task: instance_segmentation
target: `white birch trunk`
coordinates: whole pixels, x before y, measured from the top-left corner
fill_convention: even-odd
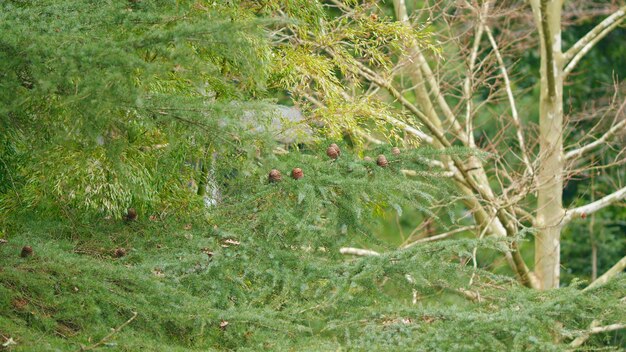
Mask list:
[[[560,235],[564,213],[562,202],[564,162],[563,149],[563,69],[561,45],[561,18],[562,0],[531,0],[541,44],[541,72],[540,115],[540,141],[540,165],[537,175],[538,188],[536,217],[538,230],[535,240],[535,273],[539,282],[540,289],[550,289],[559,287],[560,267]]]

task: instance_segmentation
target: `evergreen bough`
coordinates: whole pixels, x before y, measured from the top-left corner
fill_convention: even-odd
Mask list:
[[[326,16],[321,3],[308,1],[229,2],[97,1],[10,1],[0,4],[0,228],[7,243],[0,243],[0,342],[15,350],[76,350],[96,343],[125,350],[423,350],[565,350],[572,339],[584,334],[594,319],[609,323],[626,321],[623,299],[626,283],[623,276],[585,293],[575,286],[543,293],[525,289],[511,279],[468,264],[474,250],[497,252],[508,251],[507,239],[464,239],[417,245],[400,251],[371,230],[381,214],[416,209],[429,215],[435,202],[456,195],[436,168],[423,161],[434,152],[425,148],[405,149],[397,156],[387,144],[371,149],[350,146],[354,140],[341,141],[336,137],[346,129],[363,128],[357,117],[364,113],[385,113],[385,107],[364,103],[341,105],[333,73],[313,84],[327,85],[330,107],[321,131],[336,138],[276,154],[274,136],[249,130],[241,121],[246,112],[253,112],[257,123],[269,125],[276,116],[266,83],[294,89],[298,72],[317,65],[313,57],[304,57],[279,46],[273,59],[265,30],[277,22],[264,19],[281,9],[320,40],[319,18]],[[393,37],[394,26],[365,18],[349,23],[338,32],[363,45],[366,31],[376,27],[383,36]],[[189,179],[206,180],[209,175],[222,192],[222,203],[206,209],[201,196],[188,190]],[[608,345],[618,351],[624,339],[617,334],[597,334],[584,345],[593,348]],[[356,258],[339,253],[346,246],[372,249],[382,254]],[[343,153],[334,161],[324,154],[328,143],[338,142]],[[374,47],[358,48],[384,66],[384,55]],[[140,213],[137,221],[125,222],[120,219],[130,205]],[[282,181],[270,183],[267,175],[273,168],[282,171]],[[32,246],[34,255],[24,258],[18,256],[23,245]],[[301,168],[305,176],[297,181],[289,177],[291,169]],[[137,317],[105,341],[112,327],[121,326],[137,313]],[[383,153],[390,164],[380,168],[374,159]],[[462,157],[471,151],[450,149],[446,152]],[[397,38],[408,41],[407,33],[399,31]],[[342,112],[347,118],[332,124]]]

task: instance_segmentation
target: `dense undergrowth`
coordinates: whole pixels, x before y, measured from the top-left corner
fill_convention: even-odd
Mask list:
[[[521,350],[561,350],[595,319],[623,322],[626,312],[620,298],[626,288],[626,280],[622,277],[601,288],[585,293],[574,287],[546,292],[528,290],[509,280],[478,270],[472,287],[467,284],[474,270],[452,260],[477,244],[472,241],[416,246],[409,250],[392,252],[379,257],[343,258],[333,246],[325,248],[298,247],[293,237],[265,238],[249,234],[225,238],[215,230],[216,223],[145,219],[132,223],[103,219],[90,225],[80,224],[28,223],[0,247],[0,334],[17,342],[10,349],[17,351],[71,351],[94,344],[137,313],[137,318],[99,346],[123,351],[254,350]],[[587,345],[620,344],[619,335],[594,336]],[[33,246],[34,255],[25,259],[19,256],[22,245]],[[126,256],[116,258],[113,251],[121,246],[127,250]],[[485,242],[481,246],[492,247],[497,243]]]

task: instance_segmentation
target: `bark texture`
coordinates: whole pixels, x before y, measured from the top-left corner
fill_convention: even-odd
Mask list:
[[[540,150],[539,157],[540,164],[537,176],[538,185],[536,218],[539,231],[536,236],[535,243],[535,272],[541,289],[551,289],[559,286],[560,271],[560,235],[564,213],[562,202],[564,165],[563,146],[563,75],[561,41],[561,14],[562,2],[558,0],[535,0],[531,2],[540,39],[541,61],[540,126]]]

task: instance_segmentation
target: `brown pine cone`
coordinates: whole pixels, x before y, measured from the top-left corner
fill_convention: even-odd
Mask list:
[[[300,168],[294,168],[291,173],[291,177],[296,180],[302,179],[304,175],[302,169]]]
[[[126,251],[125,248],[123,248],[119,247],[121,248],[116,248],[114,251],[114,257],[118,258],[122,257],[126,255]]]
[[[32,255],[33,254],[33,250],[31,246],[24,246],[21,251],[20,256],[24,258]]]
[[[396,156],[401,154],[401,152],[399,148],[397,147],[393,147],[391,151],[393,155],[395,155]]]
[[[269,174],[269,182],[273,183],[281,181],[282,177],[282,176],[279,170],[275,169],[272,169]]]
[[[331,146],[330,145],[327,149],[326,153],[331,159],[335,160],[338,158],[339,154],[339,150]]]
[[[387,167],[388,165],[388,161],[385,156],[385,155],[382,154],[378,156],[377,161],[377,165],[381,167]]]
[[[125,218],[126,221],[134,221],[136,220],[138,215],[136,210],[134,209],[136,208],[128,208],[127,213],[124,218]]]
[[[341,151],[338,145],[334,143],[333,143],[329,146],[335,148],[337,152],[338,155],[341,155]]]

